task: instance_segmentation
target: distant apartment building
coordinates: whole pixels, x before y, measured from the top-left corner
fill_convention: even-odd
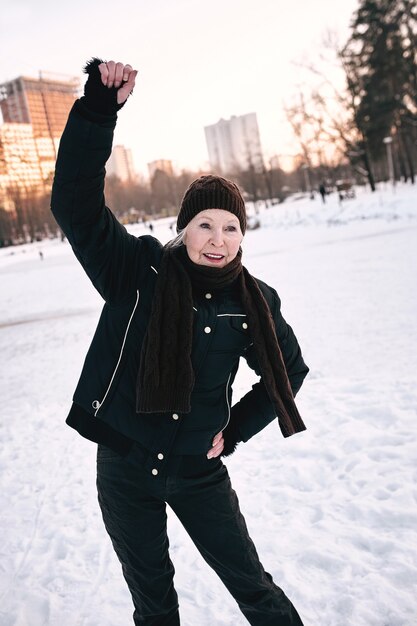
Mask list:
[[[8,185],[19,186],[25,189],[37,187],[42,190],[50,188],[54,170],[58,145],[71,107],[78,94],[79,80],[75,78],[64,79],[43,74],[38,79],[21,76],[13,80],[0,84],[0,107],[3,123],[0,127],[0,181],[3,188]]]
[[[225,174],[232,173],[238,170],[247,170],[253,168],[257,171],[261,171],[263,167],[263,158],[256,113],[251,113],[241,116],[232,116],[229,120],[221,119],[215,124],[204,127],[210,164],[212,170]]]
[[[157,171],[161,171],[169,176],[173,176],[173,168],[171,160],[164,159],[160,159],[151,162],[147,164],[148,168],[149,177],[151,181]]]
[[[42,171],[38,157],[38,152],[31,125],[23,123],[6,123],[0,126],[0,158],[1,176],[6,177],[10,184],[18,186],[20,184],[28,186],[34,186],[39,184],[42,179]],[[1,182],[5,182],[5,178],[1,178]]]
[[[123,145],[117,145],[113,147],[111,155],[106,164],[106,169],[107,175],[113,175],[118,177],[123,182],[135,180],[135,173],[132,154],[130,149],[125,148]]]
[[[42,188],[43,174],[39,161],[37,149],[31,124],[7,123],[0,126],[0,207],[6,210],[13,210],[15,199],[34,189],[38,190]]]
[[[41,74],[39,79],[24,77],[18,78],[0,85],[0,106],[4,123],[28,123],[32,125],[35,138],[42,135],[56,138],[61,136],[67,120],[69,111],[77,95],[79,82],[77,78],[64,80],[55,78],[51,75]]]

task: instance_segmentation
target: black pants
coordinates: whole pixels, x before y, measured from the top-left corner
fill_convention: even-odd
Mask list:
[[[97,460],[97,477],[98,497],[106,529],[110,536],[132,596],[135,609],[134,622],[136,626],[176,626],[180,624],[177,594],[173,585],[174,569],[168,550],[166,503],[170,505],[204,558],[215,571],[237,602],[242,612],[250,624],[258,626],[302,626],[301,620],[293,605],[262,566],[240,510],[237,496],[231,485],[226,466],[219,459],[211,460],[210,469],[197,476],[184,478],[176,475],[154,476],[145,472],[134,448],[125,459],[107,448],[99,446]]]

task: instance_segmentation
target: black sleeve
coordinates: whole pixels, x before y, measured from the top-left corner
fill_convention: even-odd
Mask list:
[[[103,115],[89,110],[82,101],[77,100],[70,113],[68,121],[60,142],[51,199],[51,209],[58,223],[68,239],[76,256],[96,288],[105,300],[110,304],[117,304],[129,297],[141,278],[140,272],[144,272],[144,258],[152,244],[149,237],[137,238],[129,234],[106,205],[104,195],[105,165],[111,153],[113,134],[116,122],[116,115]]]
[[[247,441],[271,422],[276,416],[275,410],[270,400],[262,378],[261,378],[243,398],[231,408],[231,421],[238,424],[239,436],[242,441]],[[273,298],[271,312],[275,323],[276,333],[294,397],[299,390],[309,370],[303,359],[300,347],[291,326],[287,324],[281,313],[281,303],[277,292],[270,287]],[[260,377],[261,374],[253,345],[248,348],[245,357],[248,364]]]

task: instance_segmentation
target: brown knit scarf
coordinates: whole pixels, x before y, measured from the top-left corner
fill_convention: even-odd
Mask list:
[[[306,429],[295,404],[282,355],[277,339],[271,311],[256,281],[241,263],[241,250],[234,260],[222,268],[208,267],[193,263],[189,258],[184,245],[177,248],[165,248],[158,275],[150,319],[142,350],[136,389],[136,412],[141,413],[168,412],[187,413],[191,411],[190,399],[195,379],[191,360],[193,325],[193,290],[221,289],[237,281],[265,388],[277,414],[281,430],[285,437]]]

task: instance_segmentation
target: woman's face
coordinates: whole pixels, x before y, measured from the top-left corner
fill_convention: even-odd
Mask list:
[[[238,218],[228,211],[221,209],[207,209],[197,214],[188,224],[185,230],[183,241],[186,247],[189,258],[195,263],[207,266],[212,266],[223,267],[235,258],[238,252],[243,236]]]

